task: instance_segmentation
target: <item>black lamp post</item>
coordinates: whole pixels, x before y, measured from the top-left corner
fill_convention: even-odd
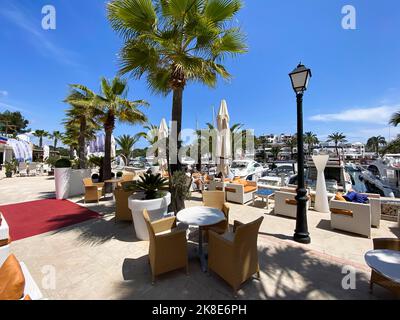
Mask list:
[[[309,80],[311,77],[311,70],[300,63],[295,70],[292,71],[289,75],[291,79],[293,89],[296,93],[297,101],[297,132],[298,154],[298,184],[296,200],[297,200],[297,208],[296,227],[293,239],[298,242],[307,244],[311,242],[309,235],[307,223],[307,212],[306,205],[308,200],[307,191],[305,187],[304,170],[304,158],[303,125],[303,109],[302,105],[303,101],[303,95],[307,88]]]

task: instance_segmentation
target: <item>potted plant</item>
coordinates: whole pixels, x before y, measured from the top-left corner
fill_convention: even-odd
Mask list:
[[[54,171],[55,179],[56,199],[64,199],[68,198],[69,194],[69,183],[71,172],[71,162],[70,160],[65,158],[60,158],[62,159],[57,160],[54,165],[55,169]]]
[[[11,178],[14,170],[15,170],[15,166],[13,162],[5,162],[4,168],[5,166],[5,172],[6,178]]]
[[[149,238],[147,228],[143,216],[143,210],[146,208],[152,220],[157,220],[162,218],[168,211],[168,207],[171,202],[171,194],[167,191],[168,183],[160,174],[155,175],[151,173],[146,173],[138,179],[139,180],[132,184],[132,189],[137,192],[128,198],[128,205],[132,213],[133,220],[137,238],[141,240],[148,240]]]
[[[54,168],[55,164],[58,159],[59,158],[52,156],[54,157],[49,157],[46,161],[46,162],[49,166],[48,175],[50,176],[54,176]]]

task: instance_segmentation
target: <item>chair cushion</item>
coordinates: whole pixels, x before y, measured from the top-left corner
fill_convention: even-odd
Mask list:
[[[368,198],[366,195],[360,194],[356,192],[352,191],[351,191],[342,197],[347,201],[350,202],[365,204],[368,203]]]
[[[253,186],[245,186],[244,188],[244,192],[246,193],[253,192],[257,190],[257,187]]]
[[[333,214],[344,215],[351,216],[351,217],[353,216],[353,212],[350,210],[340,209],[332,208],[330,209]]]
[[[346,202],[346,199],[344,198],[342,193],[341,192],[337,192],[339,193],[336,193],[335,198],[335,200],[339,201]]]
[[[297,200],[293,199],[286,199],[286,204],[291,205],[297,205]]]
[[[15,256],[12,254],[5,261],[0,269],[0,300],[18,300],[22,298],[24,293],[25,283],[25,278],[19,263]]]

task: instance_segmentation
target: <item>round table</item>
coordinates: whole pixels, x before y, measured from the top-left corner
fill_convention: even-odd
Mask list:
[[[198,252],[203,273],[207,271],[207,266],[206,259],[203,248],[203,232],[201,227],[210,226],[218,223],[225,220],[225,216],[223,212],[215,208],[200,206],[183,209],[177,213],[177,220],[188,225],[197,226],[199,227],[199,247]]]
[[[369,267],[379,274],[391,280],[392,281],[400,284],[400,251],[383,249],[381,250],[374,250],[370,251],[365,254],[365,260]]]

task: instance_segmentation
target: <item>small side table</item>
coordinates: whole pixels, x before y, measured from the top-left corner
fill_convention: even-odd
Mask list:
[[[256,192],[253,193],[252,203],[254,207],[255,199],[258,197],[262,199],[262,201],[266,200],[266,205],[265,209],[269,209],[269,203],[270,197],[274,195],[275,191],[270,189],[263,188],[259,188]]]

